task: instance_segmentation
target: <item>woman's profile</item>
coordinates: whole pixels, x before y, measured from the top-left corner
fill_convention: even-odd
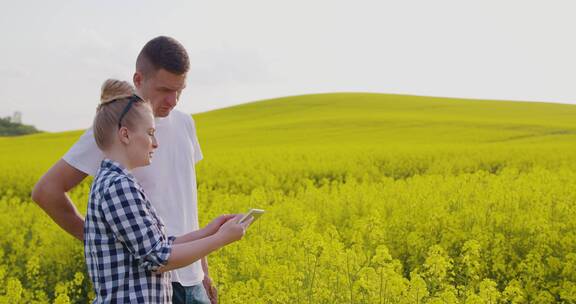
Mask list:
[[[93,124],[94,136],[97,144],[105,156],[92,183],[84,229],[84,251],[89,274],[96,294],[95,303],[119,302],[124,303],[171,303],[172,291],[171,279],[169,270],[183,267],[230,243],[241,239],[252,220],[238,224],[241,215],[222,215],[203,228],[178,237],[166,235],[164,225],[147,198],[145,192],[131,173],[132,169],[148,165],[152,162],[154,150],[159,146],[154,135],[155,123],[150,103],[136,95],[132,86],[128,82],[110,79],[103,83],[101,98]]]

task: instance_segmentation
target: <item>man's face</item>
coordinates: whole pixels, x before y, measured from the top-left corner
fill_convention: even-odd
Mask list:
[[[166,117],[176,105],[182,91],[186,85],[186,73],[181,75],[174,74],[162,69],[161,69],[150,75],[145,76],[136,71],[134,78],[134,83],[139,93],[143,99],[150,100],[155,117]]]

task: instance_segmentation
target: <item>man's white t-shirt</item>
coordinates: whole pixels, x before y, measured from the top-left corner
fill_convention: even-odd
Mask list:
[[[156,136],[159,146],[154,153],[151,165],[134,169],[132,172],[142,186],[151,203],[164,222],[168,235],[179,236],[199,229],[197,205],[197,187],[195,171],[195,164],[203,158],[197,137],[194,122],[191,116],[174,109],[167,117],[155,119],[156,129]],[[92,128],[89,128],[63,157],[66,162],[77,169],[93,176],[95,175],[104,156],[97,146],[93,134]],[[204,274],[199,260],[189,266],[172,271],[172,281],[178,282],[184,286],[196,285],[202,282]]]

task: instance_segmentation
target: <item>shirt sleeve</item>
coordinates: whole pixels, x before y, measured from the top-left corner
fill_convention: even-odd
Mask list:
[[[116,237],[134,257],[140,267],[148,271],[155,272],[162,266],[166,265],[171,252],[172,246],[175,239],[175,236],[168,237],[163,233],[155,222],[150,210],[146,204],[146,199],[141,191],[135,187],[135,183],[127,178],[119,178],[111,185],[102,205],[103,216]]]
[[[187,115],[189,118],[188,122],[189,130],[190,137],[193,145],[194,158],[194,162],[197,163],[203,159],[203,156],[199,142],[196,132],[195,125],[195,123],[193,119],[190,115]]]
[[[89,175],[95,175],[104,156],[100,149],[98,147],[95,141],[92,128],[88,128],[79,139],[67,152],[63,157],[63,158],[68,164],[81,171]]]

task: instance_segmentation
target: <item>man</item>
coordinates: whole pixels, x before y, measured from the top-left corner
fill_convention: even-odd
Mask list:
[[[140,182],[158,213],[165,223],[168,235],[181,235],[199,228],[197,206],[197,189],[195,171],[195,164],[203,158],[192,117],[174,109],[185,86],[186,76],[189,69],[189,59],[186,51],[180,43],[172,38],[161,36],[150,40],[143,48],[138,56],[133,80],[138,96],[151,101],[156,122],[156,136],[160,145],[150,166],[135,169],[133,173]],[[103,156],[96,144],[92,129],[88,129],[74,145],[39,181],[33,189],[32,198],[56,223],[79,240],[83,240],[84,220],[66,193],[77,185],[88,175],[95,175]],[[217,296],[208,274],[208,267],[205,257],[192,265],[172,271],[173,303],[217,303]],[[222,224],[227,220],[221,216]]]

